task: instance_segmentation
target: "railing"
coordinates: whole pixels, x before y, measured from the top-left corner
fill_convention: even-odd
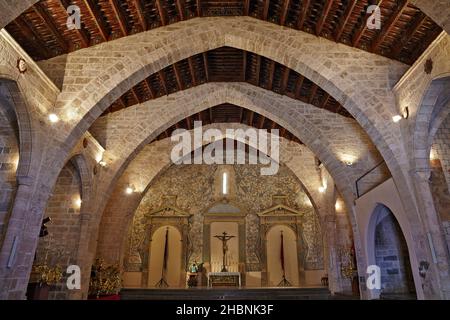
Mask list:
[[[357,179],[355,183],[356,185],[357,198],[359,198],[390,178],[391,176],[390,172],[385,162],[386,161],[382,161],[373,168]]]

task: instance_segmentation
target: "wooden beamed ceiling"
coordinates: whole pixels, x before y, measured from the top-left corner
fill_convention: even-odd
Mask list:
[[[257,0],[95,0],[41,0],[9,24],[6,28],[28,53],[36,60],[42,60],[107,41],[199,16],[239,16],[246,15],[310,33],[319,36],[411,64],[418,58],[443,29],[406,0]],[[381,7],[382,21],[382,30],[369,30],[366,23],[370,16],[366,11],[369,4],[377,4]],[[66,9],[71,5],[77,5],[81,11],[82,29],[68,30],[66,24],[68,15]]]
[[[275,122],[257,113],[238,106],[227,103],[212,107],[190,116],[180,121],[163,132],[153,141],[161,140],[170,137],[175,129],[183,129],[190,130],[194,128],[194,121],[201,121],[203,126],[215,123],[241,123],[259,129],[265,129],[267,130],[278,129],[280,137],[302,144],[300,140],[286,129]]]
[[[345,108],[321,88],[308,79],[296,72],[271,60],[253,53],[229,47],[223,47],[193,56],[169,66],[145,79],[123,95],[108,108],[103,115],[143,102],[209,82],[245,82],[301,101],[346,117],[352,117]]]

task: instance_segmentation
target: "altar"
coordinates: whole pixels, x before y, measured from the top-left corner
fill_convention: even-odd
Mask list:
[[[208,288],[219,287],[234,287],[241,288],[241,276],[240,272],[209,272],[207,275],[207,284]]]

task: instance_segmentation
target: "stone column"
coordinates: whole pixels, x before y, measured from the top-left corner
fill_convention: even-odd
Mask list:
[[[418,257],[419,269],[421,263],[425,264],[429,264],[429,268],[422,278],[422,286],[425,299],[450,299],[450,288],[449,255],[446,248],[446,244],[442,228],[442,224],[436,211],[429,183],[431,172],[429,169],[417,169],[413,171],[413,179],[415,187],[417,202],[422,226],[424,234],[422,241],[422,245],[426,248],[425,252],[426,256]]]
[[[82,213],[80,216],[80,231],[78,248],[77,253],[77,264],[80,268],[81,272],[81,290],[73,290],[69,291],[69,299],[76,300],[83,299],[87,299],[89,291],[89,287],[91,268],[92,261],[91,256],[88,251],[89,251],[89,238],[90,240],[89,226],[91,218],[91,215],[87,213]]]
[[[3,243],[0,254],[0,299],[25,299],[26,291],[34,259],[35,251],[37,246],[40,227],[42,220],[43,208],[39,206],[29,209],[32,197],[34,186],[34,180],[30,177],[17,177],[18,186],[17,192]],[[42,195],[47,190],[40,190]]]
[[[336,218],[335,214],[330,214],[323,217],[322,223],[323,229],[323,235],[325,238],[326,246],[325,262],[328,270],[329,288],[332,293],[341,292],[342,290],[340,282],[340,277],[341,279],[337,250],[337,239],[336,235],[337,231],[336,224]]]

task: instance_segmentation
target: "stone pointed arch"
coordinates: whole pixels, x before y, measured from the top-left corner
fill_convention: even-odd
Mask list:
[[[19,162],[17,170],[17,176],[19,179],[29,177],[32,170],[32,166],[37,166],[37,161],[32,162],[32,155],[34,139],[32,133],[32,126],[29,111],[20,90],[18,85],[14,80],[2,79],[0,81],[2,86],[0,95],[6,95],[8,99],[2,99],[2,104],[9,104],[11,101],[11,105],[5,105],[5,107],[13,112],[18,129],[19,156]]]
[[[115,189],[102,218],[102,230],[100,231],[98,253],[104,254],[103,258],[111,258],[111,254],[115,256],[114,252],[119,251],[122,247],[124,233],[129,225],[143,195],[145,195],[153,180],[172,165],[170,158],[170,151],[173,145],[169,139],[164,139],[146,147],[142,151],[131,163],[117,183]],[[298,179],[305,192],[309,197],[313,206],[318,214],[322,216],[328,214],[322,203],[322,198],[317,190],[320,185],[319,178],[306,174],[314,171],[315,162],[314,155],[305,147],[282,139],[280,147],[280,154],[285,156],[281,157],[280,162],[288,167]],[[125,187],[133,181],[140,184],[134,184],[137,193],[130,198],[124,194]],[[247,126],[234,124],[230,125],[207,125],[204,129],[211,128],[217,128],[221,129],[232,128],[250,128]],[[251,145],[248,143],[246,144],[258,151],[258,145]],[[291,155],[287,155],[288,150],[292,151]],[[144,176],[141,182],[137,181]],[[307,160],[310,163],[304,164]],[[222,138],[226,138],[225,134]],[[151,162],[152,166],[148,165]]]
[[[288,67],[307,77],[328,92],[350,112],[365,130],[385,158],[392,172],[398,172],[399,182],[404,180],[398,162],[402,157],[402,147],[392,149],[389,143],[400,135],[398,127],[385,122],[393,116],[395,100],[390,90],[391,84],[389,79],[397,79],[406,68],[403,64],[356,49],[341,45],[294,30],[288,29],[249,17],[217,17],[194,19],[178,23],[166,28],[161,28],[110,42],[101,46],[81,50],[70,55],[68,59],[68,70],[74,66],[82,55],[87,62],[81,73],[76,77],[83,77],[84,86],[67,86],[60,96],[57,105],[63,117],[69,123],[76,123],[66,140],[68,146],[73,145],[78,138],[107,107],[123,93],[148,76],[177,61],[205,51],[224,46],[228,46],[252,52],[271,59]],[[107,57],[103,61],[109,61],[106,65],[98,62],[89,63],[90,59],[85,58],[97,56],[99,51]],[[369,70],[371,74],[383,74],[389,77],[377,77],[375,81],[366,75]],[[359,67],[353,69],[355,58],[359,61]],[[76,80],[66,75],[66,80]],[[362,74],[367,79],[361,81]],[[318,46],[324,50],[317,50]]]
[[[450,75],[446,75],[433,80],[430,84],[424,95],[416,115],[413,130],[413,167],[417,169],[429,169],[429,164],[430,152],[434,137],[437,131],[442,123],[450,113]]]

